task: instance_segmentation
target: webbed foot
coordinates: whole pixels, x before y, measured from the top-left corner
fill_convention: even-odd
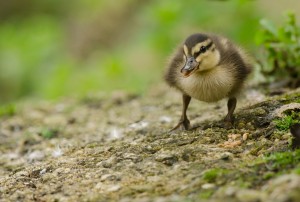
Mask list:
[[[187,119],[183,119],[185,120],[180,120],[178,124],[172,129],[171,128],[170,132],[180,129],[178,130],[189,130],[190,128],[190,121]]]
[[[234,128],[234,119],[235,119],[233,115],[231,116],[227,115],[224,120],[224,128],[226,129],[230,129]]]

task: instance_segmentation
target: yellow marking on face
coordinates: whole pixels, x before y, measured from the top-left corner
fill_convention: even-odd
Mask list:
[[[199,56],[194,59],[198,62],[198,63],[202,61],[201,60],[205,57],[204,56],[200,54]]]
[[[211,40],[209,38],[208,40],[201,42],[195,45],[192,49],[192,55],[193,55],[197,52],[199,52],[201,47],[203,46],[207,46],[210,42],[211,44]]]
[[[186,45],[183,46],[184,53],[187,57],[188,54],[188,49]]]

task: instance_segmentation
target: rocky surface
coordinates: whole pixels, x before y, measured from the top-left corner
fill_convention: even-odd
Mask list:
[[[280,96],[267,97],[261,92],[251,89],[247,90],[240,98],[236,116],[235,128],[229,130],[223,129],[221,121],[226,112],[226,101],[210,104],[193,101],[188,111],[194,130],[184,131],[168,132],[179,120],[181,108],[180,95],[168,89],[160,88],[141,97],[120,92],[114,93],[110,96],[94,95],[79,99],[66,99],[56,103],[44,102],[19,104],[15,116],[1,116],[0,129],[1,144],[0,149],[0,201],[7,201],[144,201],[240,201],[244,202],[265,201],[300,201],[300,150],[291,150],[292,137],[288,130],[279,130],[275,120],[283,119],[287,110],[299,114],[300,90],[296,90]]]

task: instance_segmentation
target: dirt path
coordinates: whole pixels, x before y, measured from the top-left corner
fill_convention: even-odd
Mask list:
[[[281,113],[278,109],[291,103],[300,103],[300,90],[285,95],[269,98],[254,90],[248,90],[241,99],[237,112],[235,129],[226,130],[220,126],[219,120],[225,115],[226,107],[225,101],[213,104],[206,104],[194,101],[189,109],[189,116],[193,124],[202,126],[194,131],[167,133],[168,129],[175,125],[179,118],[181,106],[179,95],[163,88],[142,97],[138,97],[119,92],[110,97],[95,95],[81,99],[68,99],[54,103],[44,102],[21,105],[14,116],[1,118],[0,129],[1,144],[0,171],[0,201],[148,201],[300,201],[300,150],[290,150],[291,134],[286,130],[279,130],[274,121]],[[299,114],[298,107],[289,110]]]

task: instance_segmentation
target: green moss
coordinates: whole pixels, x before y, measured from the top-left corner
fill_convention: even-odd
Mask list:
[[[292,168],[296,166],[296,165],[300,163],[300,149],[294,151],[280,152],[272,154],[271,155],[264,158],[264,163],[265,163],[267,168],[271,170],[282,171],[286,171],[286,169]]]
[[[252,188],[261,186],[265,182],[277,176],[291,172],[300,174],[300,168],[299,170],[300,162],[300,149],[294,151],[278,152],[262,157],[256,159],[248,164],[245,169],[241,168],[237,175],[238,175],[236,180],[234,180],[235,184],[239,186],[239,187],[243,187],[243,182],[246,182]]]
[[[55,138],[53,137],[57,136],[58,132],[58,129],[53,129],[45,128],[43,129],[42,129],[40,133],[43,138],[48,139]]]
[[[293,121],[292,117],[288,116],[287,116],[282,119],[278,119],[274,120],[275,123],[277,128],[282,131],[287,131],[290,127],[292,125]]]
[[[285,111],[286,115],[282,119],[278,119],[274,120],[275,123],[277,128],[282,131],[286,131],[289,130],[290,126],[296,123],[300,123],[300,112],[296,111],[292,111],[290,110],[286,112]]]
[[[205,190],[201,192],[198,196],[200,199],[209,199],[212,195],[214,192],[214,190]]]
[[[268,180],[275,176],[275,173],[273,172],[266,172],[265,174],[264,172],[263,178],[264,180]]]
[[[216,168],[215,168],[205,171],[202,177],[203,180],[207,182],[212,183],[216,181],[217,179],[217,178],[221,177],[228,172],[227,171],[227,170]]]
[[[283,96],[281,96],[283,103],[286,104],[293,102],[300,103],[300,93],[293,93],[291,94],[287,94]]]
[[[233,182],[233,184],[241,188],[250,188],[253,183],[249,179],[245,180],[241,175],[238,179]]]

